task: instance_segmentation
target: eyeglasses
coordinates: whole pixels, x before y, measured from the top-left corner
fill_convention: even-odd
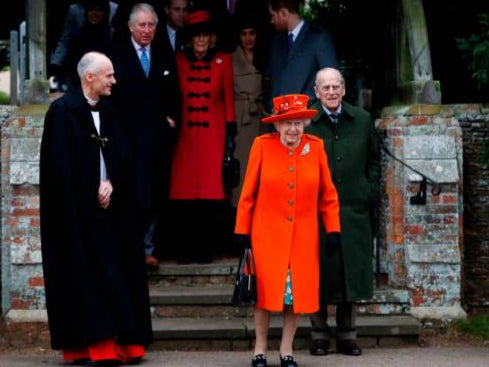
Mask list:
[[[333,85],[321,85],[319,88],[321,91],[326,92],[330,90],[330,89],[334,92],[335,92],[339,91],[342,86],[342,84],[337,84]]]

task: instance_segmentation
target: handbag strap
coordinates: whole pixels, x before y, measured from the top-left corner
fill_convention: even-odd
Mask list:
[[[245,248],[243,254],[240,258],[237,270],[236,276],[237,280],[239,278],[240,274],[244,274],[245,266],[246,264],[246,268],[249,274],[255,274],[255,270],[254,259],[252,251],[250,248]]]
[[[242,253],[244,254],[240,257],[238,265],[236,274],[236,278],[239,278],[239,275],[243,273],[244,269],[245,261],[245,252]]]
[[[249,274],[255,274],[255,267],[253,253],[251,248],[246,248],[245,251],[244,256],[246,259],[246,264]]]

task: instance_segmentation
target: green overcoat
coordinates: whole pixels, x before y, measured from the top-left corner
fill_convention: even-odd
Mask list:
[[[320,297],[322,305],[371,298],[373,293],[373,251],[372,210],[378,194],[380,171],[380,164],[378,140],[372,118],[366,110],[342,101],[342,114],[337,124],[333,124],[319,102],[311,106],[319,111],[312,119],[311,123],[305,131],[324,139],[330,171],[340,199],[341,249],[328,259],[323,253],[325,237],[324,229],[321,230],[321,274]]]

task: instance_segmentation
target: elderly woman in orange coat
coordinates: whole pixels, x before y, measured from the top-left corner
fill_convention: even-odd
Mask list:
[[[268,333],[271,312],[283,312],[284,322],[280,350],[281,367],[296,367],[297,363],[293,355],[293,342],[300,314],[308,314],[319,310],[319,231],[318,214],[329,235],[325,245],[328,251],[340,246],[339,203],[337,193],[331,178],[323,141],[309,134],[303,134],[304,128],[318,111],[307,109],[308,95],[291,94],[273,98],[274,114],[261,121],[274,124],[277,131],[257,137],[252,145],[242,190],[238,204],[235,231],[235,239],[239,246],[252,248],[255,260],[258,297],[254,312],[254,318],[256,338],[251,367],[267,367],[266,356]]]

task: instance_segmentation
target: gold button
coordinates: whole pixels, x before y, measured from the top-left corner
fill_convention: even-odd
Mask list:
[[[292,156],[294,154],[293,151],[289,151],[288,154],[290,156]]]
[[[293,217],[292,216],[288,216],[287,219],[289,222],[293,221]]]
[[[294,172],[294,167],[292,166],[290,166],[289,169],[290,172]]]
[[[290,189],[292,189],[296,186],[295,185],[294,183],[289,183],[289,185],[288,185]]]
[[[294,204],[294,200],[293,199],[289,199],[288,202],[288,204],[292,206]]]

